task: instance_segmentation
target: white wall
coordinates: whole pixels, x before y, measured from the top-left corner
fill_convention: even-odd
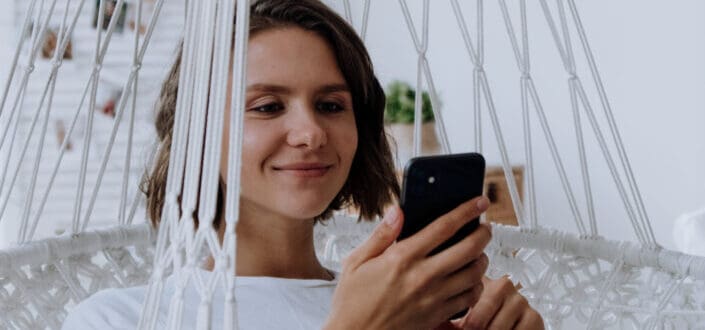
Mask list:
[[[594,1],[577,1],[620,129],[658,241],[670,248],[675,247],[671,234],[672,222],[678,215],[705,206],[705,118],[705,36],[705,1],[681,0],[665,3],[655,0]],[[429,60],[442,101],[448,131],[454,152],[473,150],[472,97],[472,73],[449,1],[432,1]],[[565,75],[537,1],[528,1],[530,38],[534,77],[570,177],[574,180],[573,188],[583,207],[575,138]],[[486,53],[487,70],[513,163],[524,163],[517,70],[497,3],[486,0]],[[398,78],[416,84],[415,53],[397,1],[373,1],[368,43],[380,77],[385,83]],[[585,133],[591,146],[588,151],[601,233],[610,238],[635,238],[591,131]],[[540,222],[575,232],[572,217],[535,117],[533,116]],[[489,163],[499,164],[496,144],[485,112],[485,152]],[[595,94],[584,59],[578,56],[580,74],[590,94]],[[462,1],[468,24],[474,25],[474,1]],[[420,4],[411,4],[410,8],[420,26]],[[573,34],[574,49],[580,49],[577,36]],[[598,98],[593,98],[593,107],[599,110]],[[355,9],[359,25],[361,5]],[[509,1],[511,7],[519,1]]]

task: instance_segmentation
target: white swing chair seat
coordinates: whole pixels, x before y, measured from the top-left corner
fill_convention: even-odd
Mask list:
[[[699,294],[705,287],[705,259],[666,250],[649,250],[632,243],[606,240],[585,240],[575,235],[544,228],[527,230],[512,226],[493,224],[493,241],[486,251],[491,261],[489,276],[494,277],[508,275],[515,284],[521,285],[521,291],[540,312],[547,324],[560,328],[567,320],[583,323],[593,322],[596,328],[612,327],[641,329],[665,320],[679,329],[705,322],[705,297]],[[10,329],[59,328],[68,311],[80,301],[101,290],[109,288],[125,288],[147,284],[153,267],[155,232],[147,223],[89,231],[75,236],[68,235],[36,241],[0,252],[0,265],[8,265],[0,270],[0,309],[3,327]],[[344,257],[356,246],[365,240],[378,222],[358,222],[352,217],[338,215],[324,225],[317,225],[315,231],[315,248],[323,265],[337,271]]]
[[[149,278],[153,264],[153,247],[154,239],[153,230],[146,224],[128,226],[119,226],[86,232],[73,236],[67,235],[35,241],[12,248],[0,251],[0,315],[0,328],[11,329],[27,329],[60,328],[68,309],[96,292],[108,288],[121,288],[145,284]]]

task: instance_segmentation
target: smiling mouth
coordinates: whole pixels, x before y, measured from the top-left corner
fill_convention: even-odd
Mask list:
[[[281,173],[304,178],[310,178],[321,177],[325,175],[334,165],[322,165],[316,164],[314,165],[294,165],[279,167],[274,167],[274,170]]]

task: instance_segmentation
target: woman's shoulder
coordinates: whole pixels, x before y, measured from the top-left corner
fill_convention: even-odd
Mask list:
[[[137,324],[146,292],[146,286],[129,288],[109,289],[100,291],[87,298],[70,310],[61,329],[135,329]]]

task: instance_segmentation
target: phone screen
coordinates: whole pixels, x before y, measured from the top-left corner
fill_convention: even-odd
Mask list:
[[[474,153],[420,157],[411,159],[405,168],[401,199],[401,206],[405,219],[403,227],[397,240],[401,240],[412,235],[420,230],[437,218],[449,212],[461,204],[475,197],[482,195],[485,167],[485,161],[481,154]],[[431,254],[437,253],[461,240],[472,232],[479,225],[479,219],[474,219],[459,230],[454,236],[431,252]]]

